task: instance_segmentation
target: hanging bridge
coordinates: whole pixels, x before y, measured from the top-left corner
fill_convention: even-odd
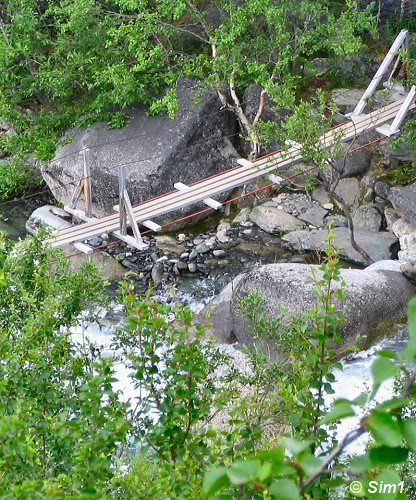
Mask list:
[[[91,177],[86,159],[84,154],[84,175],[76,189],[69,205],[64,207],[67,211],[77,216],[83,223],[59,230],[47,241],[54,247],[74,243],[78,249],[86,253],[92,253],[92,248],[80,242],[105,233],[111,234],[117,238],[141,250],[147,246],[142,239],[139,225],[156,232],[163,228],[153,220],[168,214],[201,202],[215,210],[221,209],[223,204],[215,200],[215,196],[233,189],[260,177],[272,174],[278,174],[279,170],[302,159],[302,145],[292,143],[292,147],[286,151],[272,153],[254,161],[242,159],[238,160],[239,166],[208,178],[186,185],[179,182],[173,185],[175,190],[132,207],[127,191],[125,169],[120,167],[119,205],[115,209],[114,213],[100,218],[92,218],[91,213]],[[389,79],[384,85],[394,91],[397,99],[391,103],[367,114],[362,113],[400,49],[407,46],[408,34],[404,29],[397,38],[353,113],[348,116],[349,122],[331,129],[319,138],[320,147],[331,147],[341,141],[346,142],[355,139],[365,132],[375,130],[383,136],[389,137],[398,133],[401,124],[410,110],[415,108],[416,87],[406,88],[393,82],[393,76],[397,69],[398,61],[394,66]],[[84,192],[85,210],[76,209],[76,203]],[[277,184],[285,180],[274,175],[270,178]],[[128,235],[127,228],[131,227],[133,235]]]

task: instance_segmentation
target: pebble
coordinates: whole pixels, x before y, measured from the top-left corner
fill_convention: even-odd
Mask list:
[[[197,246],[203,243],[205,241],[201,238],[196,238],[193,240],[193,244],[196,246]]]
[[[192,251],[189,255],[189,260],[192,261],[196,260],[196,259],[198,255],[196,251],[197,250],[192,250]]]
[[[190,254],[188,252],[184,252],[186,253],[182,253],[180,256],[180,259],[184,260],[188,260]]]
[[[197,272],[197,264],[193,262],[192,262],[188,264],[188,268],[191,273],[193,273]]]
[[[179,243],[183,243],[186,239],[186,235],[182,233],[178,235],[177,238],[177,239]]]
[[[204,254],[209,252],[210,250],[210,249],[205,243],[201,243],[196,246],[195,251],[200,254]]]
[[[179,270],[181,271],[188,270],[188,264],[185,262],[179,261],[176,265],[175,267]]]
[[[167,256],[163,256],[159,258],[158,258],[156,262],[159,263],[164,262],[168,260],[168,257]]]
[[[332,210],[334,207],[335,206],[331,203],[326,203],[322,205],[323,208],[327,210]]]
[[[218,258],[224,257],[226,254],[227,253],[223,250],[219,249],[213,251],[213,255]]]

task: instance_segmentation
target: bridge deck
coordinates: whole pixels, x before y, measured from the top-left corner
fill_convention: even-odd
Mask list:
[[[244,184],[254,179],[271,173],[277,169],[291,164],[302,159],[300,147],[292,147],[288,152],[271,154],[250,164],[232,169],[216,176],[199,181],[191,185],[188,190],[178,190],[140,204],[133,208],[134,216],[139,224],[149,219],[153,219],[196,203]],[[404,101],[404,98],[382,108],[365,115],[360,116],[351,121],[324,134],[320,139],[322,145],[329,146],[339,140],[346,141],[350,140],[366,131],[370,131],[394,119]],[[119,214],[116,213],[61,230],[48,240],[54,247],[88,239],[106,232],[111,232],[119,230]],[[411,109],[416,106],[413,102]]]

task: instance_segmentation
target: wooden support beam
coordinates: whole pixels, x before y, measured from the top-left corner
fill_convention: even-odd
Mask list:
[[[207,198],[203,200],[203,203],[212,208],[216,210],[218,210],[222,209],[223,205],[223,204],[211,198]],[[186,191],[190,189],[190,187],[182,183],[175,183],[174,185],[175,189],[179,190],[180,191]]]
[[[407,39],[408,35],[408,30],[402,30],[394,42],[384,59],[366,90],[352,113],[348,115],[353,121],[362,114],[369,100],[376,90],[394,58]]]
[[[250,167],[254,166],[254,163],[246,159],[242,158],[240,159],[238,159],[237,162],[238,164],[244,167]]]
[[[413,86],[407,96],[396,116],[391,125],[384,125],[380,127],[376,128],[376,131],[383,135],[389,137],[396,134],[400,133],[400,126],[407,114],[415,98],[416,94],[416,86]]]

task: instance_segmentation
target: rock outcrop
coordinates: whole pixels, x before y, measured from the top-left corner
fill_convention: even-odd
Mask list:
[[[229,111],[220,111],[221,105],[216,94],[207,92],[198,100],[198,88],[194,81],[183,79],[178,82],[179,111],[173,120],[166,115],[149,116],[147,107],[140,105],[129,111],[130,121],[123,128],[109,130],[105,123],[97,123],[85,129],[77,128],[68,131],[64,139],[74,139],[57,149],[54,160],[42,167],[42,175],[58,201],[65,204],[70,200],[73,191],[82,174],[82,157],[77,151],[88,147],[92,181],[93,215],[99,216],[112,211],[112,207],[118,203],[118,165],[127,163],[127,188],[134,204],[172,190],[175,182],[188,183],[215,174],[233,166],[234,159],[240,156],[234,148],[233,141],[238,139],[235,117]]]
[[[345,314],[345,323],[342,328],[343,340],[344,345],[352,344],[358,334],[368,337],[365,344],[369,343],[373,335],[379,335],[393,324],[405,320],[408,303],[414,294],[416,289],[403,275],[400,270],[400,264],[396,261],[378,262],[364,270],[352,269],[341,269],[341,276],[345,284],[344,299],[338,305]],[[263,296],[265,312],[273,316],[283,307],[286,311],[286,317],[293,313],[302,313],[308,311],[317,301],[314,281],[312,275],[312,270],[319,276],[321,272],[318,266],[295,264],[270,264],[258,268],[254,271],[242,275],[233,285],[230,307],[232,333],[240,343],[261,345],[265,348],[276,351],[275,342],[271,339],[255,339],[252,331],[240,308],[241,299],[245,297],[253,290],[259,290]],[[226,310],[222,304],[222,311]],[[338,287],[339,283],[333,285]]]
[[[375,261],[385,260],[397,258],[398,244],[397,238],[392,234],[388,232],[374,232],[362,229],[356,229],[354,233],[356,241],[371,258]],[[294,250],[301,251],[323,252],[325,247],[328,236],[328,232],[325,229],[308,231],[305,230],[295,231],[284,236],[282,239],[289,243]],[[345,227],[337,227],[334,229],[335,239],[335,246],[339,249],[341,257],[352,262],[365,265],[366,263],[362,256],[352,248],[349,239],[349,230]]]

